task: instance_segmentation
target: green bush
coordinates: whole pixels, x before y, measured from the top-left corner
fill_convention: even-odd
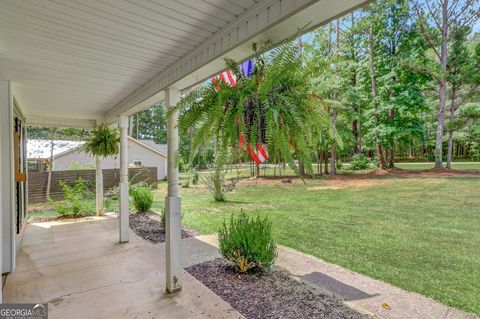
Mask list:
[[[59,182],[62,187],[64,202],[56,205],[55,209],[58,213],[62,215],[66,215],[71,212],[74,216],[82,212],[88,212],[91,207],[88,207],[85,203],[89,196],[86,183],[82,178],[76,179],[76,183],[72,186],[64,182]]]
[[[352,157],[351,168],[351,169],[356,170],[361,170],[368,169],[370,165],[368,158],[363,154],[357,154]]]
[[[237,268],[240,272],[245,272],[251,269],[258,268],[270,268],[273,264],[277,256],[277,247],[272,235],[272,223],[266,218],[261,219],[258,215],[256,218],[250,218],[242,211],[238,217],[234,219],[234,213],[231,217],[230,224],[224,221],[223,226],[219,231],[220,253],[226,258],[235,264]]]
[[[150,210],[152,206],[153,202],[153,195],[149,187],[145,186],[141,186],[141,187],[134,188],[131,192],[133,203],[138,213],[139,212],[146,212]]]

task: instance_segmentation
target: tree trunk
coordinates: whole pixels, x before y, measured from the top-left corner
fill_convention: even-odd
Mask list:
[[[375,110],[375,121],[378,126],[379,122],[379,116],[377,112],[376,102],[377,92],[377,87],[374,62],[374,57],[373,40],[374,42],[373,33],[373,27],[370,23],[369,30],[369,64],[372,92],[372,102],[374,106]],[[377,148],[377,156],[379,160],[381,170],[385,170],[385,160],[383,154],[383,149],[380,142],[378,135],[376,138]]]
[[[439,108],[437,116],[437,122],[435,150],[435,168],[442,168],[443,166],[442,162],[443,158],[443,140],[445,116],[445,111],[447,95],[447,78],[446,80],[448,51],[447,43],[448,39],[448,0],[443,0],[442,5],[442,17],[441,40],[440,60],[441,74],[439,84]]]
[[[328,160],[329,158],[328,153],[329,152],[325,151],[325,155],[324,158],[325,162],[324,169],[324,174],[327,175],[329,174],[328,165]]]
[[[50,155],[48,169],[47,186],[46,193],[46,197],[47,201],[50,200],[51,186],[52,175],[53,165],[53,160],[54,144],[54,140],[53,135],[51,139],[50,150]]]
[[[96,210],[97,216],[103,216],[104,214],[104,204],[103,185],[103,176],[102,165],[102,161],[101,157],[97,156],[96,159]]]
[[[448,144],[447,157],[447,161],[446,168],[451,169],[452,158],[453,146],[453,131],[454,130],[450,129],[448,135]],[[453,88],[452,89],[451,101],[450,112],[450,117],[449,119],[451,123],[455,120],[456,104],[455,106],[456,100],[456,91],[455,87]]]
[[[333,140],[332,142],[331,151],[330,170],[330,174],[332,177],[336,175],[336,166],[335,168],[336,162],[336,144]],[[333,110],[332,119],[332,121],[334,129],[336,129],[337,115],[337,114],[336,110]]]
[[[395,141],[394,137],[392,137],[390,143],[390,148],[389,153],[390,151],[389,158],[389,168],[394,168],[395,150]],[[392,127],[394,124],[395,113],[394,109],[391,109],[389,113],[389,117]]]
[[[452,158],[453,142],[453,131],[449,131],[448,134],[448,142],[447,157],[447,161],[446,168],[451,169]]]
[[[318,156],[317,165],[318,175],[321,176],[322,176],[322,163],[323,159],[322,157],[323,153],[322,151],[318,151]]]
[[[359,155],[362,151],[362,147],[361,124],[361,108],[360,104],[353,106],[355,116],[356,116],[352,123],[352,129],[355,139],[355,144],[354,153]],[[357,87],[357,62],[358,64],[356,53],[356,45],[351,46],[352,53],[351,57],[354,63],[352,78],[352,87],[355,88]],[[355,20],[355,15],[352,11],[351,16],[351,29],[354,30],[356,21]],[[352,44],[355,43],[355,33],[351,32],[352,36],[350,40]]]
[[[305,176],[305,167],[303,161],[299,160],[299,172],[300,176],[303,176],[301,177]]]
[[[389,151],[390,155],[389,153],[389,166],[390,168],[394,168],[395,149],[394,146],[392,146]]]
[[[336,144],[334,140],[333,139],[332,144],[331,151],[330,174],[332,177],[336,175]],[[340,47],[340,26],[339,28],[340,22],[338,18],[336,21],[336,48],[335,55],[337,56],[339,55]],[[332,112],[332,124],[334,129],[336,129],[337,119],[337,111],[335,107]],[[335,77],[335,81],[337,84],[338,80],[338,68],[336,65],[334,69]],[[333,100],[337,100],[337,93],[336,89],[334,89],[333,94]]]

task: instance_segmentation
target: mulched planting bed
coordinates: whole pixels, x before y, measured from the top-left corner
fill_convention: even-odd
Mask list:
[[[263,272],[258,271],[240,275],[225,259],[219,258],[185,268],[188,272],[227,302],[244,316],[249,319],[284,318],[308,318],[343,319],[361,319],[371,318],[347,307],[339,300],[331,296],[314,290],[310,287],[290,277],[286,271],[276,268]]]
[[[160,221],[160,215],[152,212],[148,212],[146,213],[137,213],[129,215],[129,223],[130,227],[136,234],[144,239],[149,241],[153,243],[160,243],[165,241],[165,230]],[[194,237],[198,235],[198,233],[190,229],[182,227],[182,238]]]

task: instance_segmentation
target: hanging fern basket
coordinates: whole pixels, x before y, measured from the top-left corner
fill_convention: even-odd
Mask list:
[[[105,124],[101,124],[96,128],[91,131],[91,135],[90,139],[86,142],[85,147],[86,152],[95,156],[108,157],[119,154],[119,133],[117,128],[111,128]]]

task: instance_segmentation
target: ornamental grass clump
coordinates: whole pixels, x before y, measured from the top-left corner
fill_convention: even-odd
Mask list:
[[[137,212],[147,212],[151,209],[153,202],[153,195],[149,187],[145,186],[143,186],[132,189],[131,194],[134,206],[136,208]]]
[[[260,218],[259,216],[250,218],[242,211],[239,216],[235,218],[233,213],[229,223],[224,221],[223,226],[219,231],[220,253],[227,259],[235,264],[237,269],[243,273],[253,269],[267,269],[272,266],[277,256],[277,247],[272,235],[272,223],[266,218]]]

